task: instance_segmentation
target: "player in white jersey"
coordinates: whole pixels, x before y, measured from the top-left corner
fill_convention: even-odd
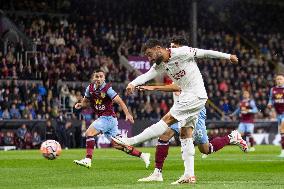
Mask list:
[[[241,135],[238,131],[234,130],[228,135],[220,137],[216,137],[209,141],[208,139],[206,127],[205,123],[206,115],[206,111],[205,106],[200,112],[198,116],[198,120],[195,126],[193,134],[194,143],[197,145],[200,152],[203,153],[202,157],[206,156],[212,153],[214,153],[220,150],[227,145],[232,144],[238,145],[242,151],[247,152],[247,146],[246,142],[242,139]],[[169,140],[174,136],[179,134],[179,127],[177,122],[168,128],[166,132],[159,136],[158,141],[156,146],[155,161],[155,168],[153,172],[147,177],[142,178],[137,181],[143,182],[163,181],[162,171],[164,162],[167,157],[169,148]],[[138,90],[159,91],[173,91],[173,96],[174,102],[178,101],[178,97],[180,93],[180,89],[176,84],[172,84],[160,86],[159,85],[149,86],[138,86],[137,88]],[[176,36],[171,39],[171,48],[176,48],[187,45],[188,43],[184,37]],[[196,181],[193,176],[191,179],[191,183],[194,183]],[[191,166],[194,168],[194,165]]]
[[[174,184],[190,183],[193,176],[191,165],[195,159],[191,159],[195,152],[192,147],[193,145],[192,132],[197,120],[199,113],[204,106],[207,100],[207,95],[199,68],[197,66],[195,59],[198,58],[221,58],[230,60],[232,62],[237,63],[238,61],[237,56],[215,51],[198,49],[185,46],[178,48],[165,48],[159,40],[150,39],[143,45],[142,50],[147,57],[151,64],[154,64],[149,71],[141,75],[131,82],[128,85],[126,89],[128,94],[131,94],[135,91],[135,87],[143,84],[161,74],[165,73],[172,79],[174,83],[180,87],[181,93],[178,100],[169,111],[158,123],[154,124],[135,137],[115,139],[117,142],[121,142],[123,144],[133,144],[140,143],[149,139],[158,137],[166,131],[169,125],[180,121],[182,126],[180,132],[182,157],[184,161],[185,171],[181,178]]]

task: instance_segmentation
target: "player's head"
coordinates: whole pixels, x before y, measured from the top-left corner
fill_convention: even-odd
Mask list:
[[[187,46],[188,44],[188,42],[185,37],[181,36],[173,36],[175,37],[171,38],[170,43],[170,47],[173,48],[177,48],[183,46]]]
[[[101,70],[95,70],[93,73],[92,78],[92,82],[94,82],[97,86],[101,86],[105,81],[105,72]]]
[[[165,49],[165,48],[162,42],[156,39],[149,39],[142,47],[142,53],[146,55],[151,64],[155,63],[159,65],[163,60],[164,59],[163,56]]]
[[[243,92],[243,98],[245,99],[249,99],[250,98],[250,94],[249,91],[245,90]]]
[[[284,84],[284,74],[280,73],[282,74],[277,74],[275,78],[276,84],[278,86],[283,86]]]

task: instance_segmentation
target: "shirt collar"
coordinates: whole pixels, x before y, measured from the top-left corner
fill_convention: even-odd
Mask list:
[[[106,83],[105,82],[100,86],[99,90],[101,90],[105,87]]]

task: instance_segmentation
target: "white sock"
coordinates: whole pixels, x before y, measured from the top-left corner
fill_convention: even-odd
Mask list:
[[[140,156],[140,157],[143,161],[145,158],[145,153],[142,152]]]
[[[168,126],[163,120],[160,120],[160,121],[155,124],[154,124],[147,128],[141,133],[133,137],[129,138],[128,139],[129,144],[131,145],[139,143],[146,141],[150,139],[159,137],[161,135],[167,130]]]
[[[184,175],[187,176],[194,176],[194,160],[195,150],[192,138],[187,138],[185,139],[181,139],[181,144],[182,158],[184,161],[184,168],[185,166]]]
[[[154,171],[154,173],[158,174],[162,174],[161,169],[155,168]]]

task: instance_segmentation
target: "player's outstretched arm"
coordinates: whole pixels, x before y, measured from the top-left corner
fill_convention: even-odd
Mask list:
[[[254,113],[254,114],[258,113],[258,109],[256,105],[254,100],[251,100],[250,105],[252,107],[249,111],[249,113]]]
[[[126,119],[124,120],[129,121],[132,123],[134,123],[134,120],[132,115],[130,114],[126,105],[123,101],[119,95],[118,95],[112,100],[119,105],[122,109],[126,116]]]
[[[81,102],[76,103],[74,107],[77,109],[85,108],[90,106],[90,100],[85,97],[84,97]]]
[[[155,78],[158,74],[158,73],[155,69],[154,67],[150,67],[152,68],[147,72],[139,76],[130,83],[128,85],[126,89],[127,94],[129,95],[134,93],[135,89],[136,86],[144,84],[148,81],[149,81]]]
[[[229,54],[220,52],[218,51],[208,50],[200,49],[196,49],[196,53],[195,57],[200,58],[214,58],[227,59],[231,61],[233,63],[237,63],[238,61],[238,59],[236,55]]]
[[[268,105],[266,106],[270,109],[272,109],[273,103],[273,93],[272,89],[270,89],[269,98]]]
[[[171,85],[167,85],[151,86],[141,86],[135,87],[139,90],[143,90],[154,91],[154,90],[158,91],[173,92],[180,92],[181,90],[179,86],[175,84],[169,84]]]

